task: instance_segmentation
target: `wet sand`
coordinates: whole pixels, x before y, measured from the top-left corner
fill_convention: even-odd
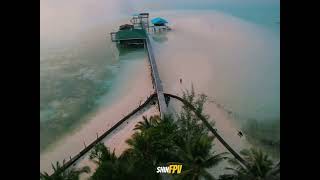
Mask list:
[[[128,64],[129,68],[123,68],[124,73],[118,81],[122,82],[126,82],[126,84],[121,84],[112,91],[115,92],[110,94],[105,98],[116,99],[111,103],[101,107],[95,114],[92,119],[82,125],[73,132],[55,144],[53,148],[50,148],[40,155],[40,163],[41,171],[46,171],[51,172],[51,162],[60,161],[64,159],[68,160],[70,156],[75,156],[84,146],[84,141],[88,144],[96,138],[96,133],[101,134],[104,132],[117,122],[124,116],[136,108],[137,108],[140,102],[144,102],[153,92],[151,81],[147,67],[148,66],[146,58],[145,60],[134,61]]]
[[[250,146],[243,136],[241,139],[236,133],[241,124],[231,115],[220,106],[216,104],[224,100],[228,102],[227,96],[235,97],[242,96],[246,90],[246,86],[237,82],[249,77],[248,81],[256,80],[251,78],[250,70],[257,67],[250,65],[255,61],[261,61],[260,69],[269,63],[265,60],[276,58],[278,53],[272,54],[277,47],[274,43],[274,39],[261,36],[265,32],[254,25],[230,16],[225,16],[219,13],[185,14],[179,16],[173,13],[167,13],[165,17],[168,17],[173,23],[171,32],[166,33],[164,41],[159,42],[152,41],[159,70],[160,76],[163,82],[165,92],[180,95],[183,89],[190,89],[192,83],[197,93],[204,93],[217,103],[208,103],[205,110],[216,123],[216,127],[223,138],[238,152],[242,149]],[[98,111],[97,115],[74,134],[60,142],[57,148],[41,157],[41,165],[47,170],[50,161],[57,160],[61,160],[69,155],[80,151],[83,146],[83,137],[88,137],[92,134],[91,138],[84,139],[87,142],[91,141],[96,137],[95,133],[103,131],[119,120],[124,112],[128,112],[136,107],[142,97],[147,97],[152,90],[150,75],[147,68],[142,68],[137,74],[131,75],[131,81],[126,87],[127,92],[115,103],[109,107],[105,107]],[[122,129],[107,137],[105,143],[111,149],[115,148],[118,155],[126,148],[125,141],[134,131],[130,131],[136,122],[142,119],[141,116],[132,121]],[[227,150],[217,141],[214,150],[218,152],[224,152]],[[173,103],[172,107],[178,110],[179,103]],[[222,172],[225,164],[221,164],[217,169]],[[240,64],[245,67],[239,70],[236,65]],[[92,163],[85,160],[80,165]],[[147,67],[147,61],[146,59],[143,66]],[[179,79],[182,77],[183,81],[180,85]],[[157,112],[151,110],[150,114],[154,114]],[[242,100],[240,97],[238,101],[244,101],[246,97]],[[235,93],[240,90],[242,93]],[[162,14],[152,14],[155,16]],[[259,83],[261,79],[256,79]],[[239,107],[243,103],[238,103]],[[269,84],[261,84],[266,86]]]
[[[182,91],[186,89],[190,90],[192,83],[195,88],[195,93],[202,93],[206,94],[212,102],[205,105],[205,111],[215,123],[216,128],[218,132],[232,148],[238,152],[243,149],[251,146],[246,139],[245,134],[241,139],[237,134],[241,128],[242,122],[234,113],[239,114],[251,113],[258,106],[262,104],[278,109],[277,98],[279,91],[276,86],[279,81],[279,55],[279,48],[278,39],[262,28],[232,16],[225,15],[218,12],[203,12],[193,13],[192,11],[184,13],[167,13],[152,14],[155,16],[166,17],[172,21],[172,31],[166,33],[158,36],[157,41],[161,35],[164,42],[153,41],[156,59],[158,64],[160,76],[163,82],[165,92],[182,96]],[[225,162],[214,168],[213,175],[218,175],[223,173],[227,164]],[[213,150],[217,152],[225,152],[227,151],[217,139]],[[181,104],[179,103],[173,103],[176,110]],[[265,89],[271,90],[267,93]],[[260,88],[262,92],[257,92]],[[181,77],[182,83],[179,82]]]

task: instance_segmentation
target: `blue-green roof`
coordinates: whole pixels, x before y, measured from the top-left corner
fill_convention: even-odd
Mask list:
[[[147,37],[146,31],[142,29],[132,29],[128,30],[119,30],[116,34],[115,38],[117,39],[115,40],[121,40],[138,39],[146,39]]]
[[[152,24],[164,24],[168,23],[167,20],[166,20],[162,18],[158,17],[156,18],[155,18],[151,20]]]

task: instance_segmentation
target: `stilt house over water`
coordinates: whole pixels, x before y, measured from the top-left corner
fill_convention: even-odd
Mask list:
[[[111,34],[111,38],[112,42],[116,42],[122,47],[142,47],[144,46],[144,42],[147,37],[147,33],[145,29],[149,29],[149,13],[142,13],[138,14],[135,14],[130,21],[133,24],[125,24],[120,26],[118,31],[116,32],[112,32]]]

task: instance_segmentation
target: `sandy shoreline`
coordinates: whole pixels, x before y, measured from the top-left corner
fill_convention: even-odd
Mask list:
[[[128,148],[128,146],[125,141],[131,137],[131,135],[136,131],[133,131],[134,127],[138,122],[142,121],[142,117],[145,116],[149,117],[153,115],[157,115],[159,114],[158,107],[156,106],[148,106],[143,110],[132,117],[124,123],[109,135],[105,138],[104,138],[102,142],[108,147],[110,151],[114,150],[116,155],[119,156],[122,152]],[[83,174],[80,179],[86,179],[92,175],[92,174],[96,168],[96,165],[88,159],[88,158],[89,153],[86,155],[80,160],[76,163],[75,167],[79,167],[88,166],[91,168],[92,172],[88,174]]]
[[[165,92],[178,95],[181,95],[182,90],[190,89],[192,83],[197,93],[204,93],[211,98],[223,99],[217,95],[232,93],[237,90],[233,84],[238,82],[226,82],[221,76],[228,77],[227,80],[232,79],[231,72],[237,72],[233,76],[241,75],[245,76],[235,67],[230,66],[227,72],[214,68],[216,71],[212,70],[214,66],[228,66],[224,64],[232,64],[234,59],[242,60],[244,65],[248,65],[251,63],[245,58],[250,58],[259,59],[264,58],[265,53],[260,54],[265,47],[270,48],[266,39],[259,37],[259,29],[232,18],[224,17],[220,14],[216,14],[214,21],[220,23],[223,27],[216,27],[214,23],[201,28],[199,26],[210,17],[206,15],[195,18],[177,17],[172,16],[170,19],[174,20],[173,31],[167,33],[165,41],[160,43],[153,41],[156,59],[163,84]],[[109,107],[103,107],[97,112],[96,116],[87,123],[82,126],[80,130],[61,141],[55,149],[42,155],[40,160],[41,170],[49,171],[51,161],[61,160],[77,153],[83,148],[83,140],[90,142],[96,138],[96,131],[100,134],[114,124],[126,114],[137,107],[142,98],[144,100],[153,92],[150,76],[150,72],[147,68],[148,64],[147,58],[142,62],[137,62],[137,66],[143,66],[143,68],[137,68],[126,78],[130,78],[129,83],[124,86],[117,101]],[[240,138],[236,133],[240,128],[233,117],[215,103],[208,103],[205,107],[205,111],[215,122],[219,133],[237,152],[251,146],[244,137]],[[137,122],[142,120],[142,115],[150,116],[159,112],[152,106],[149,110],[132,118],[125,124],[104,139],[104,142],[112,151],[114,148],[117,155],[127,148],[125,140],[129,138],[133,132],[132,129]],[[87,164],[94,169],[95,167],[85,156],[77,165],[77,168]],[[216,139],[214,150],[217,152],[225,152],[227,151]],[[224,172],[225,163],[222,163],[214,169],[221,173]],[[180,103],[174,101],[170,106],[174,107],[178,111]],[[249,49],[253,46],[258,47],[258,51]],[[220,89],[216,85],[224,85],[224,88]],[[183,78],[183,83],[179,83],[179,78]],[[81,179],[85,179],[89,175],[83,175]],[[192,43],[189,39],[195,39]]]
[[[133,110],[139,105],[140,101],[144,102],[147,98],[153,91],[149,74],[147,67],[147,60],[146,59],[142,60],[137,60],[130,63],[130,70],[125,68],[124,71],[128,70],[123,76],[123,78],[118,79],[128,84],[121,85],[121,89],[115,89],[117,95],[109,95],[117,98],[111,106],[107,105],[100,108],[97,112],[95,116],[90,120],[77,129],[76,132],[63,138],[63,139],[56,143],[54,147],[40,155],[40,163],[41,171],[51,172],[51,162],[60,161],[61,163],[63,159],[68,160],[70,156],[74,156],[75,154],[79,153],[84,146],[83,140],[88,144],[93,141],[96,137],[96,133],[101,134],[108,129],[124,116]],[[136,77],[131,80],[125,80],[128,78],[132,77],[132,76]]]
[[[268,96],[253,93],[251,89],[257,89],[257,87],[244,86],[255,81],[255,86],[261,86],[261,91],[265,85],[269,88],[270,84],[265,84],[267,75],[261,73],[261,81],[255,75],[256,71],[265,71],[269,68],[271,63],[277,63],[278,41],[274,36],[268,37],[269,34],[264,29],[232,16],[226,16],[217,12],[210,13],[200,13],[195,16],[187,13],[182,15],[176,14],[169,15],[167,14],[154,15],[167,17],[173,21],[172,31],[163,35],[164,42],[153,41],[154,45],[156,59],[159,69],[160,76],[163,82],[165,92],[177,95],[182,95],[182,90],[190,90],[193,83],[196,93],[203,93],[216,103],[208,103],[205,107],[205,111],[215,123],[216,128],[218,132],[224,139],[235,151],[239,152],[243,149],[251,147],[245,136],[241,138],[236,134],[241,128],[241,121],[220,106],[220,104],[224,104],[231,98],[239,100],[238,106],[242,108],[228,109],[232,112],[240,112],[247,111],[254,108],[249,106],[252,102],[265,103],[272,94]],[[224,162],[215,167],[212,171],[216,176],[225,172],[225,168],[228,164]],[[217,152],[225,152],[228,150],[217,140],[215,140],[213,150]],[[246,83],[240,84],[239,79]],[[180,103],[176,103],[175,107],[178,107]],[[178,83],[181,77],[182,83]],[[246,104],[247,101],[252,101]]]

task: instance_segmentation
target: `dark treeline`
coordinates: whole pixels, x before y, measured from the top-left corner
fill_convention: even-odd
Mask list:
[[[161,174],[157,174],[156,170],[158,166],[167,166],[171,164],[182,164],[182,170],[180,174],[169,175],[170,179],[196,180],[200,179],[237,180],[275,180],[280,179],[280,164],[275,164],[270,160],[269,156],[260,150],[255,149],[245,150],[239,152],[249,165],[249,167],[244,166],[234,158],[230,158],[227,152],[221,153],[217,153],[214,146],[215,138],[208,130],[201,121],[188,107],[183,105],[181,111],[174,117],[169,115],[162,118],[158,116],[146,117],[134,127],[135,133],[126,142],[130,147],[117,157],[114,152],[109,150],[104,144],[100,143],[96,145],[90,153],[90,160],[97,164],[97,168],[90,178],[93,180],[122,180],[126,179],[149,180],[156,180],[164,178]],[[80,174],[89,172],[88,166],[81,169],[69,169],[63,172],[59,172],[60,165],[58,163],[54,168],[55,173],[51,176],[46,173],[40,173],[40,179],[45,180],[78,180]],[[204,114],[203,109],[207,99],[204,94],[196,95],[192,87],[192,91],[184,91],[183,98],[194,106],[198,112],[208,120],[211,118],[208,115]],[[209,172],[209,168],[219,165],[223,161],[227,161],[229,165],[226,169],[231,170],[229,174],[225,174],[218,177],[213,176],[214,172]],[[210,123],[213,127],[215,123]]]

